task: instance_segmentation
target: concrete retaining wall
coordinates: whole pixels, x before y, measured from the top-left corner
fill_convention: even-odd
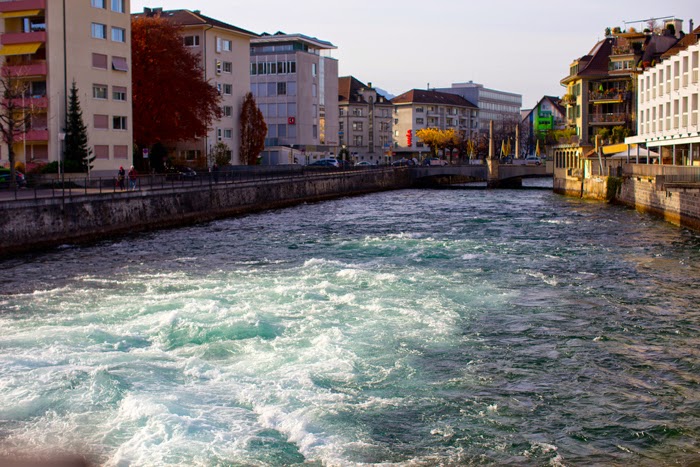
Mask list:
[[[573,177],[555,178],[553,184],[554,192],[562,195],[587,199],[600,200],[606,200],[607,186],[607,177],[597,177],[583,180]]]
[[[700,230],[700,186],[691,184],[660,184],[655,177],[626,177],[616,201],[636,209],[642,212],[646,212],[663,218],[667,221],[679,226],[687,227],[696,230]]]
[[[69,243],[91,241],[115,235],[202,222],[233,215],[352,195],[409,187],[412,183],[409,170],[386,170],[339,172],[312,177],[240,184],[216,184],[211,186],[183,187],[168,190],[123,192],[64,198],[48,198],[4,203],[0,204],[0,254],[26,251]]]

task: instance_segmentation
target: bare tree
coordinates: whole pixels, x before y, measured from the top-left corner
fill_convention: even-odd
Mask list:
[[[25,133],[29,130],[31,123],[31,117],[34,112],[32,106],[31,99],[27,98],[29,85],[27,81],[22,79],[7,66],[3,66],[0,72],[0,87],[3,97],[0,101],[0,134],[8,149],[8,154],[10,165],[10,187],[16,188],[16,178],[14,144]]]

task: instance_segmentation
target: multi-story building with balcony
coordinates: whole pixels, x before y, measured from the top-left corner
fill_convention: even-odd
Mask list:
[[[336,48],[332,43],[300,34],[287,34],[279,32],[272,35],[264,34],[250,42],[250,87],[265,118],[268,131],[262,156],[263,164],[273,165],[295,163],[303,164],[338,153],[339,145],[338,62],[329,54]]]
[[[391,101],[394,106],[393,136],[394,152],[398,157],[412,156],[418,153],[420,158],[430,150],[415,136],[417,131],[424,128],[436,128],[442,130],[453,129],[465,139],[472,139],[478,132],[478,107],[461,96],[456,94],[416,89],[414,89],[396,97]]]
[[[365,84],[351,76],[339,78],[339,144],[341,148],[345,148],[356,162],[367,161],[374,164],[384,161],[391,151],[392,141],[392,114],[393,106],[391,102],[375,90],[370,83]]]
[[[483,85],[471,81],[464,83],[455,83],[449,88],[437,88],[436,91],[459,95],[478,107],[478,131],[483,135],[488,135],[490,122],[494,121],[495,133],[507,133],[514,132],[515,126],[519,124],[521,120],[522,95],[515,93],[487,88]]]
[[[674,45],[680,36],[672,35],[669,29],[663,29],[660,34],[651,31],[638,33],[633,27],[628,31],[620,31],[616,28],[603,40],[598,42],[591,51],[571,64],[569,76],[561,80],[561,84],[568,89],[562,100],[567,107],[567,120],[569,125],[576,128],[576,134],[582,144],[593,144],[596,135],[609,133],[612,128],[622,126],[627,133],[634,133],[636,129],[636,76],[645,68],[659,60],[662,54]],[[677,24],[679,20],[673,20],[671,24]]]
[[[26,81],[26,107],[31,109],[31,122],[28,130],[17,139],[14,149],[16,160],[29,164],[62,160],[62,140],[65,125],[68,96],[73,82],[77,85],[84,122],[88,129],[88,142],[96,158],[93,165],[94,174],[113,174],[120,165],[129,165],[132,158],[132,123],[130,53],[130,30],[129,0],[67,0],[63,2],[52,0],[8,0],[0,2],[0,53],[2,66],[10,76]],[[7,151],[3,147],[0,158],[4,163],[8,161]]]
[[[213,147],[220,143],[225,144],[230,154],[232,164],[240,164],[240,118],[244,97],[250,90],[249,70],[250,66],[250,42],[257,34],[204,15],[198,10],[166,10],[145,8],[143,12],[133,16],[156,16],[167,20],[181,27],[181,33],[184,46],[200,58],[201,67],[204,79],[216,86],[221,96],[222,118],[212,123],[207,135],[193,140],[168,144],[168,152],[177,162],[198,167],[206,167],[209,162],[206,157],[212,152]]]
[[[663,61],[648,68],[637,77],[638,97],[637,126],[637,135],[626,139],[626,143],[641,143],[661,154],[662,163],[682,165],[700,165],[700,41],[700,27],[685,37],[662,57]],[[631,151],[631,157],[635,159],[635,151]]]

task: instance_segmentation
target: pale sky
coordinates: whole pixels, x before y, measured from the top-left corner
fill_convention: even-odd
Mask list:
[[[672,16],[684,20],[683,31],[688,33],[688,19],[694,19],[696,28],[700,23],[700,10],[697,0],[587,0],[573,3],[560,0],[487,0],[483,1],[449,0],[415,1],[357,0],[341,2],[322,0],[285,1],[277,0],[244,1],[240,0],[159,0],[131,0],[132,13],[143,11],[143,7],[200,10],[203,14],[256,33],[269,32],[299,33],[331,42],[338,47],[331,55],[339,61],[339,76],[353,75],[359,80],[397,95],[415,88],[449,87],[452,83],[474,81],[490,88],[523,94],[523,108],[532,108],[543,95],[561,96],[565,92],[558,82],[567,75],[569,64],[575,59],[586,54],[604,35],[605,28],[619,26],[626,30],[625,22]],[[629,25],[644,30],[644,24]]]

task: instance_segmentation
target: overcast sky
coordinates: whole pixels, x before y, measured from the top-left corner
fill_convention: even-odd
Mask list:
[[[331,55],[339,61],[339,76],[352,75],[396,95],[414,88],[448,87],[455,82],[475,81],[490,88],[523,94],[523,107],[530,108],[544,95],[563,95],[559,81],[566,75],[572,60],[586,54],[603,35],[606,27],[625,26],[624,22],[671,16],[684,20],[683,30],[687,32],[689,18],[700,26],[700,10],[697,0],[588,0],[584,2],[569,3],[558,0],[488,0],[484,1],[450,0],[416,1],[357,0],[342,2],[323,0],[284,1],[278,0],[251,1],[233,0],[161,0],[155,3],[147,0],[131,0],[132,13],[142,11],[144,6],[168,9],[200,9],[203,14],[256,33],[269,32],[300,33],[328,41],[339,47]]]

